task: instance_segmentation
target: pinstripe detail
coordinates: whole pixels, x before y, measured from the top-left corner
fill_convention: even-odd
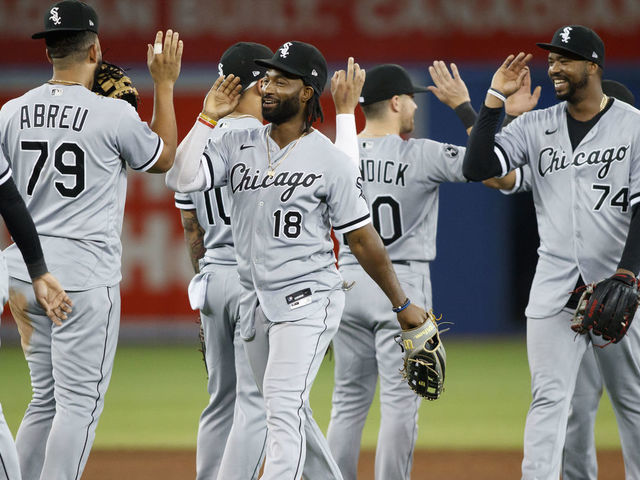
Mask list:
[[[338,226],[332,226],[335,231],[343,230],[349,227],[356,226],[354,225],[360,224],[362,224],[357,226],[362,226],[367,223],[370,217],[369,213],[367,213],[367,214],[357,219],[342,225]]]
[[[207,169],[209,169],[205,172],[208,173],[209,177],[207,180],[207,190],[209,190],[213,188],[214,178],[214,171],[211,159],[206,153],[203,153],[203,157],[204,157],[206,161]]]
[[[509,171],[509,165],[508,156],[504,150],[499,144],[495,143],[494,146],[494,151],[500,162],[502,172],[500,176],[505,176]]]
[[[252,473],[252,475],[251,480],[256,479],[257,479],[259,472],[260,468],[262,465],[262,460],[265,453],[266,446],[267,442],[267,431],[265,428],[265,435],[262,448],[259,456],[258,461]]]
[[[313,363],[318,352],[318,347],[322,336],[327,330],[327,325],[328,309],[331,303],[330,298],[327,298],[328,302],[325,308],[325,315],[323,319],[324,329],[320,333],[316,342],[314,353],[308,368],[307,374],[305,377],[305,384],[303,389],[300,394],[300,407],[298,408],[299,426],[300,442],[298,462],[296,467],[296,471],[293,480],[299,479],[301,474],[300,470],[303,466],[301,463],[303,444],[302,446],[302,417],[300,413],[304,405],[303,397],[304,393],[307,389],[308,377]]]
[[[110,304],[105,331],[105,338],[103,346],[103,353],[100,368],[101,377],[96,386],[97,396],[95,402],[94,408],[91,414],[92,420],[87,427],[86,436],[81,455],[79,457],[75,480],[80,479],[80,468],[82,463],[82,459],[87,448],[89,432],[91,427],[96,420],[94,415],[101,397],[100,390],[100,385],[104,379],[103,368],[106,355],[106,349],[107,345],[109,328],[113,306],[109,289],[107,286],[107,294]]]
[[[0,185],[4,184],[7,181],[11,178],[11,173],[12,175],[11,168],[9,167],[7,167],[5,171],[0,174]]]
[[[131,167],[137,171],[144,171],[150,168],[157,162],[161,153],[163,144],[162,140],[159,136],[157,144],[156,149],[150,160],[145,163],[139,167]]]
[[[2,471],[3,471],[6,478],[8,479],[9,477],[8,471],[3,458],[2,459],[1,451],[0,453],[0,464],[2,467]]]

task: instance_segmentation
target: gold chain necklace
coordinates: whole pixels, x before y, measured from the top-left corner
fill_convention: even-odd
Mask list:
[[[268,162],[268,166],[267,175],[271,178],[273,178],[275,174],[275,171],[278,167],[288,156],[298,143],[308,132],[305,132],[301,135],[276,164],[272,164],[270,155],[269,140],[269,134],[270,128],[265,130],[265,139],[267,152]]]
[[[599,111],[601,112],[606,106],[608,102],[609,98],[606,94],[603,94],[603,98],[602,98]]]
[[[69,81],[61,80],[51,79],[46,83],[53,84],[72,85],[80,85],[82,86],[83,84],[79,82]]]

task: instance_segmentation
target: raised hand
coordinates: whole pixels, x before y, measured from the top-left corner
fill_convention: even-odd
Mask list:
[[[346,113],[353,114],[358,103],[364,83],[366,74],[365,70],[360,68],[359,64],[355,62],[353,57],[349,57],[347,67],[347,71],[341,70],[336,71],[332,77],[331,82],[331,90],[336,110],[336,114]]]
[[[46,273],[34,279],[32,283],[36,298],[45,311],[47,315],[54,324],[59,326],[63,325],[61,321],[67,319],[67,314],[72,311],[72,302],[56,278],[51,273]]]
[[[506,97],[508,97],[516,92],[522,86],[525,77],[528,73],[527,63],[531,60],[532,55],[521,52],[516,55],[509,55],[493,76],[491,84],[491,88],[499,92]]]
[[[173,85],[176,81],[179,75],[181,67],[181,59],[183,51],[183,42],[179,38],[179,34],[171,30],[167,30],[163,40],[163,31],[158,31],[155,38],[154,45],[148,44],[147,63],[149,70],[155,84],[167,83]]]
[[[434,61],[432,66],[429,66],[429,73],[435,85],[426,87],[442,102],[453,109],[466,102],[470,101],[469,93],[465,83],[460,76],[456,65],[453,63],[450,64],[452,74],[450,73],[446,65],[443,61]]]
[[[541,87],[537,86],[532,93],[531,88],[531,79],[529,67],[525,67],[526,72],[521,87],[514,93],[508,97],[505,103],[505,110],[508,115],[514,116],[518,116],[535,108],[540,98],[541,92]]]
[[[240,78],[230,74],[225,77],[221,76],[216,80],[205,98],[203,105],[203,114],[217,121],[233,112],[239,103],[240,95],[242,91],[242,87],[240,83]]]

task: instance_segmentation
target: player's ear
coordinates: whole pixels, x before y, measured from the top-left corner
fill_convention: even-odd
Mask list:
[[[389,101],[391,111],[395,112],[399,112],[401,108],[400,101],[400,96],[398,95],[394,95]]]
[[[49,62],[49,63],[53,64],[53,61],[50,55],[48,48],[45,49],[46,55],[46,57]]]
[[[304,85],[301,91],[301,93],[300,100],[305,103],[307,103],[312,98],[314,94],[314,90],[312,86]]]

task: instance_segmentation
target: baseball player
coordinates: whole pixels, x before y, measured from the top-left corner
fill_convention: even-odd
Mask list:
[[[404,328],[421,325],[426,319],[426,312],[408,299],[398,281],[379,236],[372,227],[356,165],[311,125],[318,118],[323,118],[318,99],[326,83],[327,67],[322,55],[314,46],[293,40],[282,45],[272,58],[255,61],[268,69],[263,88],[262,115],[270,124],[257,129],[229,131],[215,141],[209,141],[199,162],[188,155],[178,155],[176,164],[167,176],[167,185],[179,191],[194,191],[229,184],[232,198],[231,215],[241,285],[245,291],[240,307],[241,331],[250,364],[265,401],[268,433],[264,479],[301,478],[306,453],[305,440],[314,436],[328,467],[317,478],[342,478],[310,410],[309,391],[330,341],[337,329],[344,303],[342,280],[335,266],[329,230],[332,225],[337,235],[347,234],[353,253],[381,286],[398,313],[398,320]],[[202,151],[202,143],[192,142],[193,151]],[[204,112],[205,122],[211,112]]]
[[[603,346],[605,342],[593,333],[577,337],[568,327],[573,312],[567,293],[579,284],[596,282],[613,275],[635,277],[640,268],[640,216],[636,215],[640,184],[640,159],[631,146],[639,133],[639,112],[631,106],[614,100],[603,93],[601,83],[604,61],[604,44],[592,30],[577,24],[558,29],[550,43],[537,44],[548,51],[549,75],[560,103],[552,107],[523,114],[499,133],[495,132],[505,99],[518,90],[527,72],[525,67],[532,55],[509,56],[494,76],[482,109],[472,131],[464,163],[465,174],[476,181],[495,176],[526,164],[530,166],[532,188],[541,242],[538,263],[527,310],[527,345],[532,381],[532,401],[525,426],[523,478],[558,478],[570,404],[580,364],[590,342],[595,346]],[[635,355],[640,337],[637,324],[632,324],[624,338],[617,344],[593,350],[618,420],[627,478],[640,477],[640,462],[636,450],[640,435],[640,414],[636,407],[640,386],[640,366]]]
[[[62,326],[62,322],[72,310],[72,302],[55,277],[49,273],[44,259],[41,245],[32,219],[23,200],[20,196],[12,179],[9,164],[0,149],[0,212],[10,233],[22,255],[32,281],[34,295],[40,305],[40,309],[56,326]],[[2,413],[2,409],[0,404],[0,480],[17,480],[21,478],[18,459],[12,435]],[[8,273],[4,256],[0,252],[0,315],[8,298]]]
[[[190,255],[196,274],[189,287],[192,306],[199,309],[204,337],[205,364],[207,368],[209,401],[200,418],[198,433],[196,460],[197,479],[223,478],[218,475],[223,454],[227,463],[225,479],[236,478],[244,480],[257,478],[264,454],[266,438],[266,423],[264,403],[258,390],[245,354],[238,322],[238,302],[241,292],[238,280],[237,265],[231,228],[229,194],[227,188],[216,187],[212,190],[187,194],[175,193],[175,204],[180,210]],[[254,58],[269,58],[273,53],[268,47],[254,43],[241,42],[233,45],[223,53],[219,63],[220,76],[233,75],[239,78],[242,91],[238,104],[233,112],[219,120],[215,129],[210,130],[210,139],[216,139],[229,130],[262,127],[261,96],[260,83],[266,72],[266,68],[255,65]],[[217,93],[215,87],[209,95]]]
[[[98,17],[93,8],[79,1],[65,0],[48,8],[44,16],[45,30],[33,36],[45,39],[47,56],[53,66],[53,76],[48,82],[5,104],[0,112],[1,148],[12,167],[16,184],[35,222],[49,266],[73,301],[74,311],[61,326],[53,326],[36,306],[28,272],[14,245],[5,250],[10,277],[10,307],[19,327],[23,348],[30,370],[33,396],[18,431],[16,443],[23,480],[80,479],[91,448],[111,374],[119,327],[120,303],[119,291],[121,247],[120,238],[126,190],[126,164],[135,170],[162,173],[172,166],[177,140],[172,91],[180,69],[182,46],[175,32],[158,32],[153,46],[149,45],[147,59],[155,87],[155,109],[151,128],[140,120],[134,108],[124,101],[99,96],[90,91],[102,56],[98,36]]]
[[[590,345],[580,366],[569,413],[566,436],[562,459],[562,479],[597,479],[597,460],[594,433],[596,415],[603,389],[603,381]],[[439,100],[452,108],[470,131],[477,115],[471,106],[468,91],[456,68],[455,64],[451,64],[452,75],[443,62],[437,60],[429,69],[435,86],[429,87]],[[541,92],[541,86],[536,87],[532,92],[530,77],[528,73],[524,79],[522,87],[505,101],[505,119],[503,127],[525,112],[532,110],[537,105]],[[531,166],[527,164],[509,172],[505,177],[495,177],[482,181],[487,186],[500,190],[505,194],[510,194],[531,191]],[[636,101],[631,91],[619,82],[604,79],[602,83],[603,93],[633,106]],[[576,309],[579,294],[566,303],[568,308]]]
[[[360,101],[366,120],[366,126],[358,136],[360,172],[363,178],[363,189],[372,217],[372,222],[386,247],[401,284],[410,297],[429,308],[432,304],[429,263],[435,256],[435,235],[437,222],[438,188],[441,182],[466,182],[462,172],[463,148],[424,139],[403,140],[400,135],[413,132],[416,107],[413,97],[415,93],[426,92],[427,88],[414,85],[405,69],[398,65],[386,64],[368,70]],[[411,391],[398,373],[403,364],[402,352],[393,341],[400,329],[391,312],[387,313],[380,290],[358,263],[344,235],[339,235],[340,246],[339,257],[340,272],[347,282],[355,282],[353,288],[347,292],[343,317],[333,343],[336,363],[332,414],[327,436],[330,448],[346,480],[355,480],[363,426],[376,389],[376,382],[380,380],[381,422],[376,453],[375,479],[409,479],[417,433],[416,427],[420,398]]]

